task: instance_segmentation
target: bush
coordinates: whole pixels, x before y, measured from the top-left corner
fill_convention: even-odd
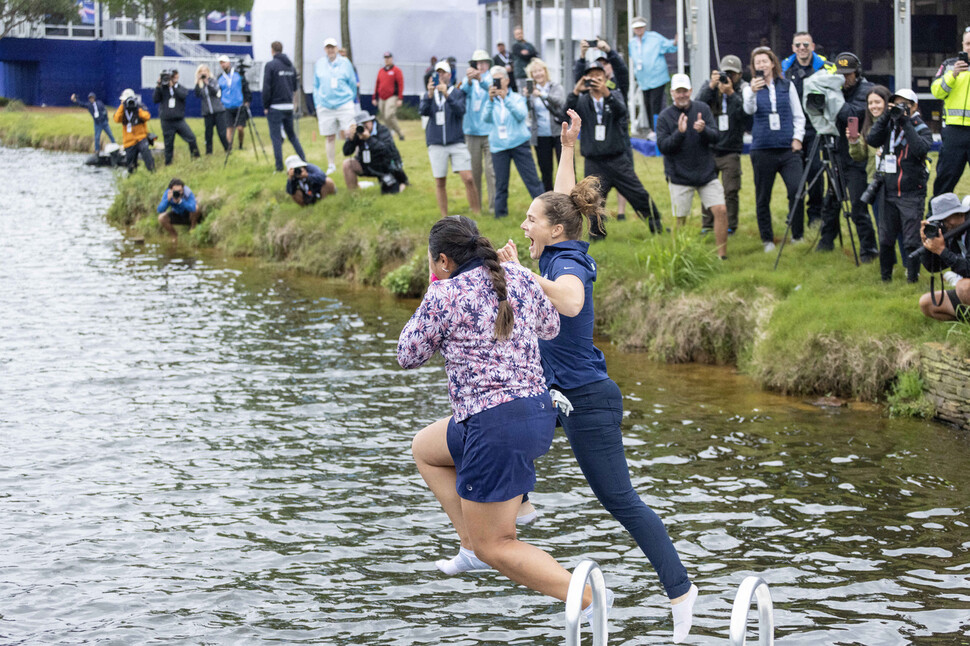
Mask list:
[[[894,418],[905,417],[931,418],[935,412],[933,405],[924,397],[924,389],[925,385],[917,370],[912,370],[899,373],[887,399],[889,416]]]
[[[409,262],[387,274],[381,284],[385,288],[397,296],[406,297],[419,297],[427,287],[428,283],[427,255],[423,253],[416,253]]]
[[[416,106],[408,104],[401,104],[398,108],[396,115],[399,120],[416,120],[420,119],[420,115]]]
[[[8,100],[4,106],[4,110],[11,112],[22,112],[26,111],[26,106],[22,101],[15,99],[11,100]]]
[[[0,108],[4,108],[5,107],[10,103],[10,99],[6,97],[0,96]]]
[[[670,236],[652,236],[648,239],[644,248],[634,255],[639,269],[648,277],[646,288],[657,295],[677,289],[689,289],[699,286],[713,273],[718,261],[712,249],[698,240],[695,234],[682,231]]]

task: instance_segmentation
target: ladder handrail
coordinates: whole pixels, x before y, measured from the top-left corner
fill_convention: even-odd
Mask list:
[[[731,646],[744,646],[746,642],[747,618],[752,599],[756,599],[759,615],[759,626],[758,630],[760,646],[773,646],[774,642],[773,607],[768,584],[761,578],[757,576],[749,576],[744,579],[739,587],[732,609],[729,637]]]
[[[604,576],[597,563],[591,560],[584,560],[575,569],[570,580],[565,607],[566,627],[565,632],[566,646],[579,646],[581,642],[582,607],[583,595],[587,581],[591,584],[593,596],[593,618],[592,625],[594,646],[606,646],[608,635],[607,609],[606,604],[607,598],[605,580]]]

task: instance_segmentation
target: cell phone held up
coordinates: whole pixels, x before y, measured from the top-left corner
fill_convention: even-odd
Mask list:
[[[764,70],[755,70],[755,77],[758,78],[764,78],[765,74]]]
[[[526,93],[530,95],[532,94],[535,88],[535,84],[533,79],[527,79],[526,82]]]
[[[493,88],[497,91],[500,91],[502,88],[501,78],[499,77],[494,77],[492,81]]]
[[[439,85],[440,81],[440,77],[438,72],[434,72],[432,76],[432,83],[433,87],[437,87]]]
[[[848,133],[848,137],[854,140],[859,137],[859,121],[858,117],[851,116],[847,118]]]
[[[958,59],[963,62],[969,64],[970,64],[970,55],[966,52],[960,52],[958,55]]]

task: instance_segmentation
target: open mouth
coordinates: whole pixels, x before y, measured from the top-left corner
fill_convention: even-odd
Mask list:
[[[533,253],[535,249],[535,242],[528,234],[524,234],[525,236],[529,241],[530,242],[529,247],[530,257]]]

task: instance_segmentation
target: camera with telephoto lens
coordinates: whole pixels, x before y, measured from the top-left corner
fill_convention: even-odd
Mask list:
[[[126,110],[135,110],[138,106],[138,99],[135,97],[130,97],[124,100],[124,106]]]
[[[927,239],[935,238],[945,233],[945,228],[942,222],[928,222],[924,225],[923,232]]]
[[[356,131],[357,135],[360,135],[364,133],[365,129],[366,128],[362,125],[357,125],[356,127]]]
[[[728,83],[729,82],[729,78],[726,73],[718,71],[719,77],[719,83],[724,84]]]
[[[902,104],[890,104],[889,113],[891,119],[896,120],[904,116],[907,117],[909,116],[909,106]]]
[[[160,85],[166,85],[170,83],[172,76],[171,70],[163,70],[160,75],[159,80]]]
[[[303,167],[298,167],[294,169],[293,170],[293,177],[294,179],[298,179],[302,178],[305,168]]]
[[[876,199],[878,193],[885,181],[884,173],[878,171],[871,182],[860,197],[861,202],[868,205],[872,205]]]
[[[177,190],[173,188],[172,191],[172,199],[175,200],[180,200],[182,196],[182,192],[181,190]]]

